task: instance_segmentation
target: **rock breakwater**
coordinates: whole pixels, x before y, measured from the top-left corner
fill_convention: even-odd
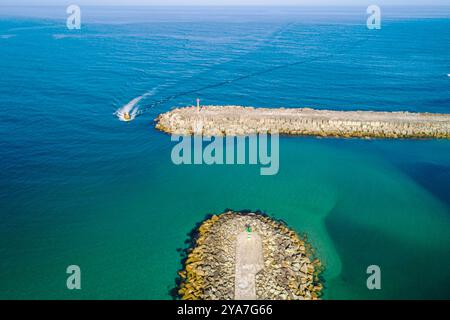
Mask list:
[[[260,133],[277,133],[287,135],[302,135],[340,137],[407,138],[437,138],[450,139],[450,114],[415,113],[405,112],[340,111],[320,110],[305,108],[259,108],[235,106],[205,106],[200,109],[196,107],[177,108],[158,116],[156,128],[170,134],[187,135],[196,134],[206,136],[231,136],[248,135]]]
[[[193,247],[189,249],[183,268],[179,273],[179,283],[178,294],[181,299],[190,300],[226,300],[235,299],[236,244],[238,235],[245,231],[251,233],[255,233],[262,239],[263,265],[256,275],[255,283],[256,291],[256,299],[272,300],[297,299],[295,300],[318,299],[321,295],[323,286],[320,276],[323,269],[320,261],[314,257],[312,248],[305,238],[300,236],[284,224],[259,213],[242,213],[229,211],[219,215],[215,215],[203,222],[197,230]]]

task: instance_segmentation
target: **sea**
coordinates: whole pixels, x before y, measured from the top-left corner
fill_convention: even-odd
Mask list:
[[[189,245],[189,234],[208,214],[219,214],[227,209],[260,211],[281,220],[299,233],[305,233],[325,267],[323,299],[450,299],[450,140],[402,140],[281,137],[279,143],[279,172],[275,175],[262,176],[258,165],[175,165],[170,157],[174,144],[170,136],[155,129],[155,117],[173,108],[194,105],[198,97],[203,105],[234,105],[264,107],[450,113],[450,7],[381,7],[381,29],[368,29],[366,7],[131,7],[81,6],[80,29],[68,29],[66,6],[0,7],[0,299],[171,299],[184,249]],[[76,264],[81,269],[81,290],[67,289],[67,267]],[[381,289],[370,290],[367,285],[369,266],[379,266]],[[147,111],[129,122],[120,121],[115,113],[124,108]]]

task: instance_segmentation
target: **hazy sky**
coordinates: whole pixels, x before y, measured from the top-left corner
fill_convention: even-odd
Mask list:
[[[0,5],[66,5],[70,4],[87,5],[366,5],[370,4],[385,5],[419,5],[423,4],[430,5],[450,5],[450,0],[68,0],[0,0]]]

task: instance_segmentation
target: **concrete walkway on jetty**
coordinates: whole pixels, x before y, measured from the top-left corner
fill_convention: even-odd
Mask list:
[[[178,272],[179,277],[178,296],[184,300],[222,300],[245,299],[268,300],[312,300],[319,299],[322,294],[323,284],[320,275],[324,269],[320,260],[315,257],[311,243],[307,242],[305,235],[301,237],[294,231],[281,222],[262,214],[255,212],[241,212],[227,211],[218,215],[214,215],[202,222],[194,234],[195,242],[189,250],[182,270]]]
[[[263,269],[264,265],[262,239],[257,233],[247,231],[238,234],[236,242],[236,254],[235,277],[235,300],[256,300],[257,296],[256,291],[256,274]]]
[[[200,108],[194,107],[178,108],[162,114],[156,120],[158,129],[170,134],[187,135],[197,134],[207,136],[228,136],[249,135],[259,133],[276,133],[288,135],[329,136],[336,137],[363,137],[386,138],[435,138],[450,139],[450,114],[417,113],[403,112],[342,111],[319,110],[304,108],[260,108],[233,106],[205,106]]]

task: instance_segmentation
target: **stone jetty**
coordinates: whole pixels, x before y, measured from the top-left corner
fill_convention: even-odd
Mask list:
[[[450,114],[398,112],[346,111],[317,110],[306,108],[259,108],[235,106],[204,106],[200,108],[196,107],[177,108],[162,114],[157,119],[156,128],[170,134],[185,135],[190,135],[194,134],[206,136],[233,136],[248,135],[260,133],[277,133],[287,135],[325,136],[336,137],[389,138],[433,138],[450,139]]]
[[[246,299],[279,300],[311,300],[320,298],[323,287],[320,274],[323,270],[320,260],[314,258],[313,249],[304,236],[302,237],[282,223],[260,213],[242,213],[229,211],[219,215],[215,215],[203,222],[195,233],[193,245],[188,252],[183,268],[179,273],[179,281],[178,294],[181,299],[188,300],[223,300]]]

